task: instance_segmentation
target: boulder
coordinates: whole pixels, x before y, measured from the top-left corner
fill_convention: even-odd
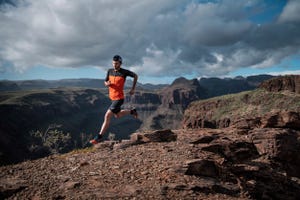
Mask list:
[[[260,156],[265,156],[270,159],[276,161],[279,166],[287,172],[289,176],[293,176],[300,177],[300,153],[299,155],[300,149],[300,131],[296,131],[291,129],[274,129],[267,128],[263,129],[256,129],[249,131],[249,136],[252,140]]]
[[[173,132],[171,130],[167,129],[168,130],[158,130],[153,132],[145,133],[135,133],[131,135],[131,139],[130,140],[134,143],[140,143],[157,142],[167,142],[176,141],[177,137],[177,135]]]

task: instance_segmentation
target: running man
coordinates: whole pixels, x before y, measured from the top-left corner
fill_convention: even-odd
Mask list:
[[[106,113],[104,117],[104,121],[101,128],[100,132],[96,135],[94,139],[89,141],[92,144],[96,144],[100,142],[109,126],[111,118],[113,115],[117,118],[125,116],[130,114],[137,119],[138,115],[136,109],[128,110],[121,109],[121,107],[124,102],[124,86],[127,76],[133,77],[133,84],[129,94],[132,95],[135,93],[135,88],[138,78],[138,77],[135,73],[125,69],[121,68],[122,62],[122,57],[116,54],[113,58],[112,64],[114,68],[112,68],[107,71],[107,75],[104,84],[108,87],[109,91],[109,97],[112,102]]]

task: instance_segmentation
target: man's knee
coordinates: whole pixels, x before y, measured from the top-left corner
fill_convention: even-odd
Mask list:
[[[111,110],[107,110],[106,115],[105,113],[105,117],[106,119],[110,119],[112,117],[113,113]]]
[[[116,113],[114,113],[115,118],[119,118],[120,116],[120,112]]]

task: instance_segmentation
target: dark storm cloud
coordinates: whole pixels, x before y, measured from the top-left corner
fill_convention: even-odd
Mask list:
[[[250,17],[255,9],[264,2],[259,0],[245,1],[226,0],[218,1],[194,1],[190,0],[180,1],[166,0],[160,1],[144,0],[140,1],[130,0],[118,0],[114,1],[104,0],[77,0],[71,1],[59,0],[28,1],[18,1],[17,7],[11,6],[0,12],[0,39],[1,43],[0,52],[0,63],[2,71],[10,66],[19,71],[23,71],[33,66],[40,65],[58,67],[81,67],[90,66],[107,67],[110,63],[112,55],[117,53],[123,56],[125,65],[143,75],[152,76],[184,75],[192,73],[200,75],[223,75],[241,67],[267,67],[277,63],[283,59],[294,54],[299,54],[299,21],[300,1],[289,1],[283,10],[275,20],[261,25],[251,21]]]

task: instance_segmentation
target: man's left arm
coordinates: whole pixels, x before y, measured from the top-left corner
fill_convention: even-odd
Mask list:
[[[138,75],[134,73],[133,79],[134,78],[132,87],[130,91],[130,95],[133,95],[135,93],[135,89],[138,78]]]

